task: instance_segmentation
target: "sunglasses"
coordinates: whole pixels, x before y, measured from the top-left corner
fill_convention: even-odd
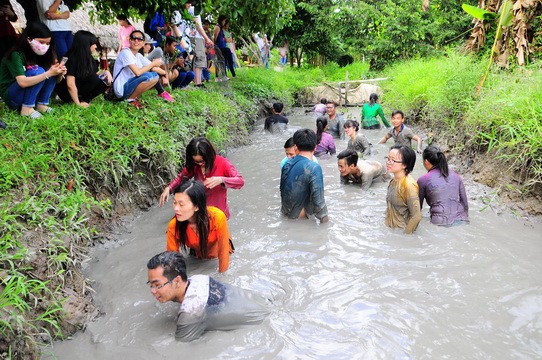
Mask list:
[[[136,41],[143,41],[146,40],[142,37],[130,37],[131,40]]]

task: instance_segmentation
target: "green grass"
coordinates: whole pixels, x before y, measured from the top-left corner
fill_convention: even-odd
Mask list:
[[[456,145],[458,151],[469,141],[487,151],[492,152],[510,166],[521,186],[518,190],[533,193],[539,192],[542,184],[542,63],[536,63],[527,68],[518,68],[508,71],[493,69],[480,95],[476,95],[475,91],[484,69],[484,64],[474,58],[449,51],[445,56],[429,59],[414,60],[398,64],[385,71],[389,79],[384,85],[384,105],[389,109],[400,109],[405,112],[408,121],[422,123],[431,130],[438,127],[450,136],[455,136],[465,142]]]

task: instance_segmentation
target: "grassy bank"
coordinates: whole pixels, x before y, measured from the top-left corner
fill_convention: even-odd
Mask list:
[[[507,170],[514,184],[505,184],[516,192],[529,195],[540,195],[542,186],[542,63],[533,64],[528,67],[504,71],[495,70],[478,96],[474,90],[483,72],[484,64],[469,56],[464,56],[454,53],[449,53],[445,56],[432,59],[415,60],[399,64],[387,70],[388,80],[384,86],[385,101],[388,108],[399,108],[406,112],[409,120],[424,126],[437,137],[437,141],[447,141],[456,153],[466,152],[473,156],[485,153],[498,160],[496,174],[503,174]]]

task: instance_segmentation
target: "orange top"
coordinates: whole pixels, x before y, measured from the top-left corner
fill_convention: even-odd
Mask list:
[[[219,257],[219,272],[224,272],[228,269],[229,263],[229,256],[233,251],[230,242],[230,236],[228,228],[226,216],[220,209],[208,205],[207,210],[210,222],[210,229],[208,239],[208,249],[206,258],[210,259]],[[167,243],[166,250],[178,252],[180,247],[180,235],[176,233],[176,227],[177,221],[175,217],[168,223],[167,236]],[[187,247],[195,251],[197,258],[201,259],[202,255],[200,251],[199,237],[189,225],[187,228]]]

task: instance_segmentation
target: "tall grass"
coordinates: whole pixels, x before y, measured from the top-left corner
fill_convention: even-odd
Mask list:
[[[439,128],[450,135],[454,135],[463,142],[456,145],[459,149],[465,145],[465,141],[471,141],[504,160],[510,166],[521,186],[520,190],[531,192],[539,192],[542,184],[542,63],[536,63],[527,68],[518,68],[508,71],[501,71],[494,69],[493,73],[488,79],[480,96],[475,95],[477,83],[483,72],[483,64],[471,57],[450,52],[445,56],[429,59],[414,60],[395,65],[386,71],[389,80],[384,84],[384,100],[386,107],[405,110],[409,121],[418,121],[430,126]]]

